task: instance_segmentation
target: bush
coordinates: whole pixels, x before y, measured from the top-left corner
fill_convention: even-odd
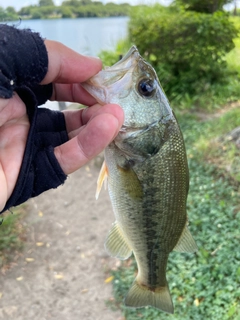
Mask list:
[[[207,14],[190,11],[184,11],[174,8],[164,8],[160,5],[156,5],[151,8],[147,7],[142,7],[132,11],[129,27],[129,31],[130,41],[136,45],[144,56],[153,66],[160,76],[160,80],[168,96],[171,98],[179,94],[188,94],[192,95],[201,93],[207,90],[211,84],[218,82],[223,82],[226,77],[227,71],[225,59],[225,55],[234,48],[233,38],[237,36],[237,31],[232,22],[230,22],[226,13],[218,11],[213,14]]]

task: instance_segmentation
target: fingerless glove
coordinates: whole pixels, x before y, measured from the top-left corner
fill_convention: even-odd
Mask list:
[[[40,35],[29,30],[21,30],[4,24],[0,24],[0,98],[10,99],[16,92],[25,104],[30,123],[30,127],[22,164],[15,188],[12,194],[2,212],[14,206],[21,204],[31,197],[34,197],[51,188],[55,188],[64,183],[67,177],[61,168],[54,154],[54,147],[58,146],[67,141],[68,137],[66,129],[64,115],[60,112],[38,107],[46,102],[52,96],[52,84],[44,85],[39,85],[46,75],[48,68],[48,54],[43,40]]]

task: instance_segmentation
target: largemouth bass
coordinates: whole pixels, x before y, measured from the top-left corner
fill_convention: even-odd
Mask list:
[[[183,252],[195,252],[197,247],[187,227],[188,223],[186,205],[189,183],[188,167],[184,142],[179,126],[154,70],[140,55],[137,49],[134,45],[123,58],[113,66],[103,70],[82,85],[100,104],[117,103],[123,108],[125,115],[124,124],[116,138],[105,150],[105,160],[99,176],[97,194],[100,191],[103,181],[107,177],[109,193],[116,219],[107,237],[105,245],[107,251],[111,256],[126,260],[133,252],[138,266],[138,273],[136,278],[125,298],[125,305],[132,307],[152,306],[169,313],[173,313],[173,305],[168,286],[166,275],[168,256],[172,250]]]

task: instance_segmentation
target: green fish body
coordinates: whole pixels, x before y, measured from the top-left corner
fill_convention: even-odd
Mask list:
[[[106,240],[105,247],[109,254],[120,259],[126,259],[134,253],[138,268],[137,276],[125,299],[125,305],[132,307],[152,306],[169,313],[173,313],[173,306],[166,277],[166,270],[169,253],[174,250],[182,252],[194,252],[198,249],[187,227],[186,203],[189,184],[189,175],[184,141],[176,119],[163,92],[154,69],[141,57],[136,48],[132,47],[123,59],[113,66],[99,73],[83,85],[100,103],[117,103],[121,105],[125,113],[124,125],[115,139],[105,150],[105,162],[100,177],[100,185],[107,174],[108,188],[116,220],[111,229]]]

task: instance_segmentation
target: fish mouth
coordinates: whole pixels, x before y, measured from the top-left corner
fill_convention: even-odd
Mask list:
[[[129,58],[133,57],[134,59],[138,58],[137,59],[141,58],[142,59],[136,46],[133,45],[129,50],[122,58],[121,60],[120,60],[111,67],[111,68],[118,69],[118,66],[121,65],[121,66],[120,70],[121,69],[123,68],[123,64],[127,63],[128,64],[130,59]],[[127,69],[127,66],[126,67]]]
[[[110,67],[106,67],[97,74],[85,82],[81,83],[81,86],[87,91],[96,99],[98,103],[102,105],[113,102],[116,92],[124,92],[130,90],[132,73],[135,67],[142,58],[137,49],[136,46],[132,46],[128,52],[124,55],[122,59]],[[119,81],[124,78],[126,81]]]

